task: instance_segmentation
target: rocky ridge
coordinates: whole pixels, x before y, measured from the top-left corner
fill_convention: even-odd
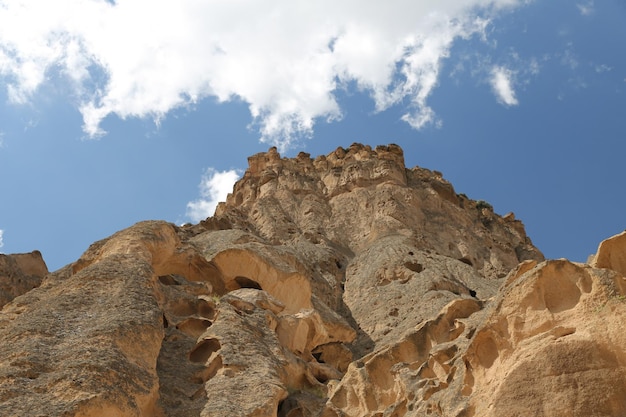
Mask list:
[[[560,260],[545,261],[513,214],[499,217],[487,203],[458,194],[439,172],[405,167],[402,149],[395,145],[371,147],[355,144],[314,159],[302,152],[295,158],[282,158],[275,149],[250,157],[248,170],[214,216],[196,225],[177,226],[161,221],[142,222],[93,244],[77,261],[53,273],[6,260],[0,266],[0,276],[46,277],[8,296],[0,320],[0,416],[255,416],[262,417],[365,416],[626,416],[626,340],[619,327],[626,314],[626,233],[604,241],[589,265]]]

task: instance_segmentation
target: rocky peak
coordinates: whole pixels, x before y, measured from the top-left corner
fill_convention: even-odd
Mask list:
[[[47,267],[40,252],[34,251],[29,253],[15,254],[10,255],[0,254],[0,308],[17,296],[27,292],[34,288],[38,287],[48,271]]]
[[[603,241],[589,266],[564,260],[546,261],[526,235],[522,223],[511,213],[499,217],[488,203],[459,195],[441,173],[418,167],[406,169],[401,148],[391,145],[374,148],[356,144],[313,159],[303,152],[294,158],[282,158],[275,149],[250,157],[248,170],[216,215],[196,225],[178,226],[162,221],[143,221],[91,245],[76,262],[49,274],[39,254],[0,256],[0,277],[13,298],[0,312],[0,416],[97,417],[210,417],[393,417],[606,416],[626,416],[626,335],[621,328],[626,316],[626,234]],[[26,276],[34,280],[17,289]]]
[[[528,259],[543,259],[526,234],[522,223],[511,214],[504,217],[495,214],[488,203],[472,200],[456,193],[452,185],[439,172],[417,167],[406,169],[402,149],[396,145],[378,146],[374,149],[366,145],[355,143],[346,149],[339,148],[325,156],[311,158],[309,154],[301,153],[294,158],[281,158],[275,147],[249,158],[249,167],[225,202],[219,205],[213,222],[221,220],[227,224],[254,231],[268,241],[281,244],[304,240],[317,244],[324,240],[340,246],[347,253],[357,253],[382,236],[395,235],[413,240],[417,247],[461,260],[474,267],[486,276],[501,277],[521,261]]]

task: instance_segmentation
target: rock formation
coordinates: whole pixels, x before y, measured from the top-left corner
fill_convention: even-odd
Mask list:
[[[0,308],[17,296],[23,294],[40,285],[43,278],[49,272],[40,252],[34,251],[30,253],[8,255],[0,254]]]
[[[371,147],[355,144],[314,159],[304,152],[291,159],[281,157],[275,149],[250,157],[248,170],[214,216],[196,225],[177,226],[161,221],[142,222],[93,244],[77,261],[53,273],[14,261],[0,265],[0,276],[45,276],[40,285],[30,283],[0,313],[0,416],[316,417],[489,416],[626,416],[626,335],[619,329],[626,316],[626,240],[623,234],[603,242],[589,266],[562,260],[545,261],[513,214],[499,217],[487,203],[458,194],[439,172],[405,167],[402,150],[396,145]]]

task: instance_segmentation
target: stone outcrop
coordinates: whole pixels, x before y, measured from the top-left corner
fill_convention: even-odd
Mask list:
[[[625,231],[601,242],[596,255],[592,259],[590,264],[596,267],[612,269],[626,276],[626,231]]]
[[[545,261],[512,213],[501,218],[486,202],[472,200],[456,191],[438,172],[404,166],[403,151],[395,145],[373,148],[357,144],[314,159],[303,153],[292,159],[280,157],[275,149],[250,157],[248,170],[214,216],[196,225],[177,226],[161,221],[142,222],[93,244],[77,261],[55,272],[22,266],[14,270],[41,279],[3,307],[0,320],[0,416],[239,416],[243,417],[436,416],[621,416],[626,414],[626,341],[620,328],[626,312],[623,237],[606,240],[589,266],[563,260]]]
[[[0,254],[0,308],[17,296],[25,293],[39,286],[42,280],[48,272],[47,267],[39,251],[34,251],[30,253],[16,254],[8,255]]]

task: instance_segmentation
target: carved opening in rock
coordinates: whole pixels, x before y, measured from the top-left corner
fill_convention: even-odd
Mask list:
[[[247,301],[239,299],[233,298],[229,299],[228,298],[228,303],[233,307],[235,308],[235,312],[240,315],[244,314],[252,314],[255,309],[255,305]]]
[[[327,364],[333,367],[343,373],[345,373],[352,360],[352,353],[343,343],[337,342],[333,342],[318,346],[311,352],[313,356],[317,361],[319,363]]]
[[[245,277],[256,282],[266,292],[285,304],[285,313],[294,313],[302,309],[311,308],[311,286],[308,278],[293,270],[286,271],[275,267],[272,262],[252,251],[240,249],[228,249],[217,254],[212,261],[217,267],[224,278],[226,290],[230,291],[240,289],[240,284],[236,281],[236,277]]]
[[[469,258],[465,257],[461,257],[463,258],[459,258],[458,260],[468,265],[473,267],[473,263],[472,262]]]
[[[239,283],[240,288],[248,288],[253,289],[262,290],[262,288],[260,284],[256,281],[246,277],[242,276],[237,276],[236,278],[235,276],[235,281],[238,285]]]
[[[469,292],[470,296],[476,298],[476,293],[477,295],[476,291],[475,291],[471,289],[469,289]]]
[[[169,323],[164,313],[162,317],[163,321],[162,319],[163,323],[163,326],[164,328],[168,328],[169,327]]]
[[[209,319],[214,319],[216,314],[215,308],[209,302],[205,300],[200,298],[197,302],[197,314],[201,316],[202,317]]]
[[[197,309],[196,302],[192,300],[180,298],[172,301],[169,306],[170,313],[176,316],[181,316],[181,317],[193,315],[195,314]]]
[[[299,403],[304,400],[305,404],[311,402],[310,397],[307,402],[307,398],[314,394],[307,394],[303,392],[298,392],[297,392],[289,396],[283,400],[279,402],[277,412],[277,417],[305,417],[311,415],[307,410],[307,407]],[[318,401],[320,399],[314,398]]]
[[[221,294],[225,292],[223,279],[222,275],[216,266],[199,254],[183,251],[172,254],[153,254],[153,257],[156,261],[153,268],[159,279],[165,285],[175,285],[182,280],[196,282],[208,282],[215,291]],[[164,277],[162,281],[160,277]]]
[[[192,382],[198,384],[202,384],[206,382],[215,376],[219,370],[223,368],[223,361],[221,355],[215,354],[208,365],[204,368],[192,376]]]
[[[406,262],[404,265],[406,268],[414,272],[419,273],[423,271],[424,269],[422,264],[415,262]]]
[[[170,274],[166,275],[162,275],[158,277],[159,281],[164,285],[180,285],[180,283],[175,279],[174,275]]]
[[[413,257],[414,253],[413,251],[409,251],[408,253],[411,257],[412,255]]]
[[[342,269],[342,263],[341,265],[340,261],[336,260],[335,262],[338,269]]]
[[[197,318],[191,317],[186,319],[179,323],[176,327],[178,329],[184,333],[192,337],[197,338],[202,335],[207,328],[211,326],[211,321],[204,318]]]
[[[315,378],[319,383],[324,384],[331,379],[337,379],[341,377],[341,374],[335,369],[325,364],[321,364],[316,366],[311,366],[310,369],[312,373]]]
[[[193,362],[200,363],[204,363],[208,360],[212,353],[217,352],[221,347],[221,345],[217,339],[212,338],[210,339],[206,339],[197,344],[192,350],[189,354],[189,360]]]

